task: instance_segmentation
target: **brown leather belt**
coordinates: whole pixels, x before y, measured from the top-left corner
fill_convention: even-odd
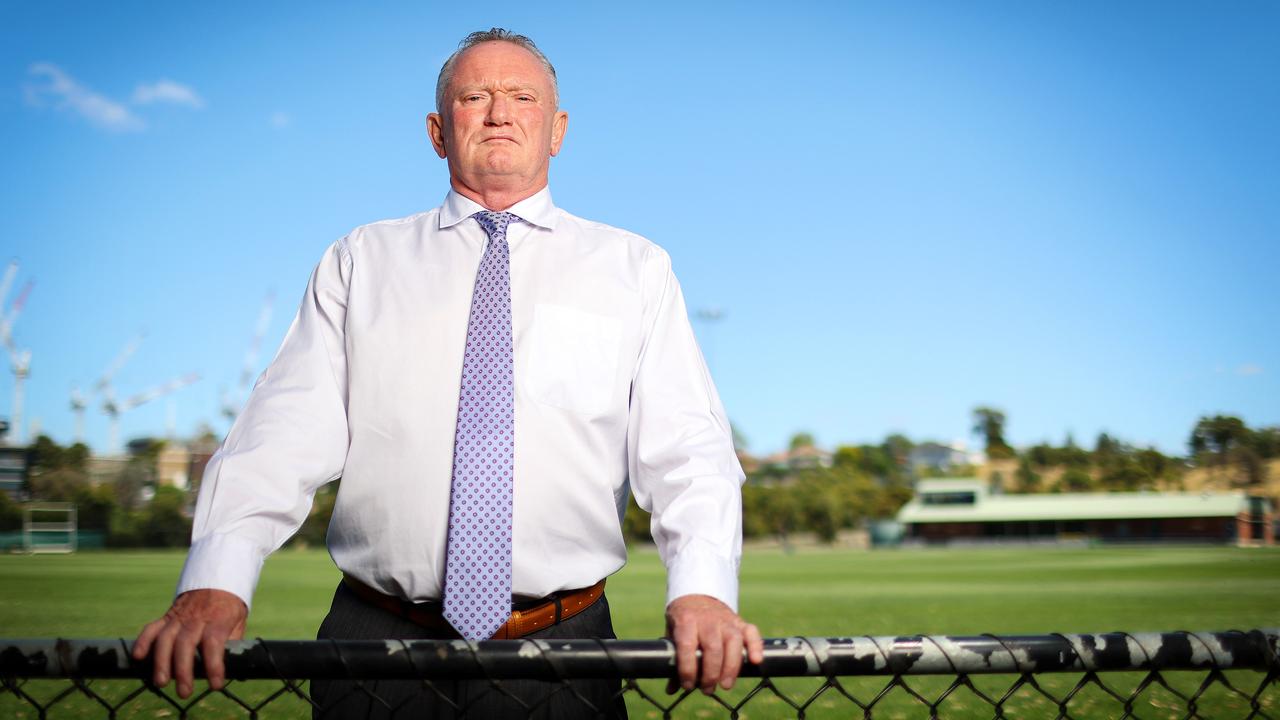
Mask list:
[[[530,607],[513,610],[509,618],[490,639],[499,640],[520,638],[534,632],[560,623],[578,614],[592,605],[602,596],[605,584],[605,579],[590,587],[559,592]],[[362,599],[373,605],[428,629],[457,634],[442,614],[443,608],[440,602],[413,603],[380,592],[344,573],[343,582]]]

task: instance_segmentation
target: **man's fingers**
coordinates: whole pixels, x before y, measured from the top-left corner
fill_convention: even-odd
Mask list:
[[[136,660],[141,660],[145,658],[149,652],[152,644],[162,629],[165,625],[165,619],[160,619],[147,624],[140,632],[134,643],[132,651],[132,657]]]
[[[174,641],[181,628],[180,623],[166,619],[166,623],[157,636],[153,648],[153,681],[156,686],[163,687],[168,681],[171,675],[172,665],[171,661]]]
[[[698,643],[697,642],[696,629],[686,626],[676,626],[673,640],[676,647],[677,673],[682,688],[687,690],[693,688],[696,680],[697,664],[696,652]]]
[[[247,616],[247,607],[243,600],[231,593],[215,589],[201,589],[185,592],[177,597],[163,618],[143,627],[131,653],[138,661],[151,654],[153,661],[153,683],[162,688],[171,678],[176,679],[178,695],[183,698],[190,696],[194,690],[195,660],[198,647],[205,659],[204,671],[216,689],[220,688],[225,679],[223,656],[227,638],[243,638]]]
[[[703,692],[707,694],[713,693],[716,685],[720,679],[720,675],[724,659],[723,637],[720,626],[715,624],[701,630],[700,644],[702,651],[702,675],[700,686]]]
[[[188,697],[193,690],[195,650],[205,627],[203,623],[198,623],[189,628],[184,627],[178,635],[174,645],[173,662],[173,672],[179,697],[184,698]]]
[[[763,639],[757,626],[748,623],[744,630],[744,637],[747,649],[749,661],[754,664],[760,664],[764,662]]]
[[[723,634],[723,665],[720,673],[719,684],[726,690],[732,689],[741,668],[743,656],[743,635],[735,627]]]
[[[691,594],[676,598],[668,605],[667,614],[668,634],[676,642],[678,678],[686,690],[691,689],[695,681],[704,693],[713,694],[718,684],[727,690],[732,688],[742,670],[745,652],[747,660],[756,665],[764,661],[763,640],[757,627],[746,622],[724,602],[711,596]],[[701,648],[701,671],[699,672],[696,651]]]
[[[225,672],[224,657],[225,641],[220,631],[206,630],[200,648],[204,658],[206,676],[210,686],[215,690],[221,690],[225,683]]]

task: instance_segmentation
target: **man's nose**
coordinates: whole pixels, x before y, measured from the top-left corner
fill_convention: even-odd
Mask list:
[[[486,118],[487,124],[498,125],[508,124],[509,120],[509,101],[504,93],[494,93],[491,98]]]

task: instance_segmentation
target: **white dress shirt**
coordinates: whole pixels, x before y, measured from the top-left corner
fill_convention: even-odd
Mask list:
[[[453,449],[462,361],[475,275],[488,238],[471,215],[485,208],[451,190],[440,209],[359,227],[329,247],[312,276],[293,324],[227,437],[208,465],[199,492],[192,544],[177,592],[210,587],[230,591],[249,604],[265,557],[285,542],[307,517],[316,489],[342,477],[326,543],[339,569],[384,593],[417,602],[442,598]],[[736,609],[741,539],[741,469],[733,450],[730,426],[690,327],[681,291],[664,250],[638,235],[571,215],[553,205],[548,189],[508,208],[522,220],[508,228],[515,390],[515,448],[512,593],[520,597],[543,597],[560,590],[589,586],[622,568],[627,557],[620,522],[630,491],[652,516],[651,531],[668,572],[667,601],[692,593],[710,594]]]

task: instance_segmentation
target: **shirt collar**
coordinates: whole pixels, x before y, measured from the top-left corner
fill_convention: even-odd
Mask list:
[[[539,228],[554,229],[557,213],[551,197],[549,186],[505,210],[516,215],[526,222]],[[482,206],[452,189],[446,196],[439,215],[439,228],[444,229],[456,225],[469,218],[477,212],[487,210]]]

